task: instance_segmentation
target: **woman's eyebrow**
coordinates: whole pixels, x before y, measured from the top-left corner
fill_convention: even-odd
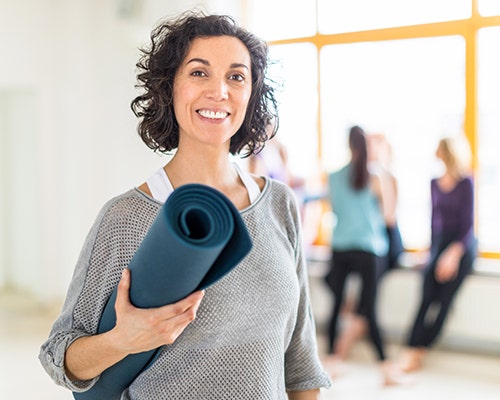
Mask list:
[[[229,66],[232,68],[244,68],[248,70],[249,70],[248,66],[242,63],[234,63]]]
[[[186,62],[186,65],[193,62],[198,62],[208,66],[210,65],[209,61],[201,58],[193,58]]]
[[[193,62],[198,62],[204,65],[209,66],[210,66],[210,62],[208,60],[200,58],[193,58],[186,62],[186,65]],[[230,68],[244,68],[248,70],[249,70],[249,67],[243,63],[232,63],[230,66]]]

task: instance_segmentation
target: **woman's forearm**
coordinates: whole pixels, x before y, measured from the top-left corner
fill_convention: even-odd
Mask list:
[[[203,297],[203,292],[198,291],[173,304],[155,308],[143,309],[137,308],[132,305],[129,298],[130,280],[130,273],[126,268],[119,283],[115,305],[116,315],[116,326],[108,332],[91,336],[84,336],[74,341],[66,350],[65,361],[66,374],[73,380],[86,380],[94,378],[102,373],[106,369],[120,361],[128,355],[151,350],[173,342],[195,318],[197,310]]]
[[[291,391],[287,392],[289,400],[319,400],[321,399],[320,390],[318,389],[312,389],[314,390],[298,391]]]
[[[126,352],[119,349],[115,346],[110,331],[102,334],[91,336],[85,336],[78,339],[69,346],[66,352],[65,359],[65,369],[66,373],[71,380],[88,380],[96,377],[109,367],[117,363],[128,355]]]

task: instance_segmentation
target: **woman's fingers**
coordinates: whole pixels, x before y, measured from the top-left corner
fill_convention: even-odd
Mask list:
[[[117,321],[115,331],[120,346],[130,353],[135,353],[150,350],[175,341],[185,329],[195,318],[204,295],[204,291],[196,291],[178,302],[155,308],[137,308],[130,301],[129,295],[130,285],[130,271],[125,268],[118,286],[115,308]]]
[[[197,312],[203,297],[203,292],[195,292],[179,302],[156,309],[157,315],[159,319],[155,325],[161,335],[162,344],[172,344],[182,333],[191,322],[195,320]]]
[[[171,318],[188,313],[196,312],[199,306],[204,295],[204,291],[196,291],[184,298],[177,302],[157,308],[156,311],[165,319]]]

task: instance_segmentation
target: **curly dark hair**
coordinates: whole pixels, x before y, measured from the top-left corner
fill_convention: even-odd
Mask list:
[[[225,15],[207,15],[200,11],[189,11],[180,15],[177,19],[161,21],[152,31],[150,47],[141,49],[141,57],[136,65],[139,71],[137,76],[138,82],[137,87],[144,89],[143,93],[135,98],[131,103],[132,110],[139,119],[138,132],[141,138],[150,149],[164,153],[177,148],[179,141],[179,127],[174,113],[173,102],[173,90],[174,78],[189,49],[191,42],[198,37],[231,36],[239,39],[248,49],[251,59],[252,81],[252,92],[243,124],[231,139],[230,146],[230,154],[239,154],[244,149],[243,157],[258,153],[264,146],[266,141],[275,135],[278,128],[277,103],[274,82],[266,76],[269,62],[269,53],[267,43],[236,24],[232,17]]]

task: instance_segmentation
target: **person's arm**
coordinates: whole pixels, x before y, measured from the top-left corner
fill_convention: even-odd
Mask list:
[[[397,198],[397,191],[395,179],[393,180],[391,176],[386,176],[371,174],[371,188],[378,200],[381,211],[386,225],[391,226],[395,225],[395,214]]]
[[[321,399],[320,390],[318,389],[312,389],[314,390],[298,391],[291,391],[287,392],[289,400],[319,400]]]
[[[68,347],[65,357],[65,369],[69,379],[82,381],[94,378],[130,354],[151,350],[164,345],[173,343],[195,317],[204,292],[196,292],[176,303],[157,308],[145,309],[136,308],[130,302],[129,296],[130,282],[130,273],[126,268],[119,283],[115,306],[117,322],[112,330],[101,334],[81,337],[76,340]]]
[[[460,210],[460,225],[458,233],[458,237],[463,249],[466,250],[474,239],[474,190],[472,178],[465,178],[460,184],[460,189],[457,194]]]
[[[386,175],[385,180],[388,182],[386,183],[388,194],[389,199],[387,202],[386,213],[385,217],[386,225],[392,227],[396,226],[397,218],[398,191],[398,184],[396,179],[391,173],[386,171],[385,173]]]
[[[464,253],[464,249],[462,243],[458,241],[450,243],[447,247],[441,254],[438,259],[436,268],[435,273],[435,277],[437,281],[442,283],[447,282],[453,280],[457,276],[459,268],[460,261]]]
[[[369,184],[370,182],[370,188],[377,199],[379,203],[379,207],[385,221],[385,217],[387,212],[387,200],[383,188],[382,180],[379,175],[371,174]]]

